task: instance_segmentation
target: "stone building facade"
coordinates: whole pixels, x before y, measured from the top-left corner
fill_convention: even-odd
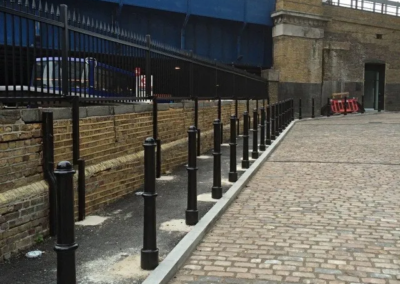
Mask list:
[[[311,99],[314,98],[318,109],[326,104],[327,100],[333,93],[348,92],[350,97],[357,97],[360,101],[364,99],[366,108],[377,109],[379,103],[381,109],[392,111],[400,110],[400,17],[343,7],[329,5],[319,0],[277,0],[276,9],[272,16],[275,24],[273,33],[274,41],[274,68],[268,72],[278,73],[279,79],[279,98],[295,97],[297,102],[301,97],[305,116],[310,113]]]

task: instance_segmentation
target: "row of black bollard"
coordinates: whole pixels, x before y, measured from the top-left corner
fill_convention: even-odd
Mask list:
[[[76,283],[75,250],[79,247],[75,240],[73,176],[75,172],[70,162],[61,162],[54,173],[57,181],[57,216],[58,220],[57,233],[57,241],[54,248],[57,253],[57,284],[63,284]],[[144,200],[143,247],[141,251],[141,268],[145,270],[153,270],[159,265],[159,251],[157,247],[156,216],[156,153],[157,143],[154,138],[147,138],[144,143],[144,191],[142,195]],[[261,108],[261,119],[260,124],[261,142],[258,146],[258,123],[259,119],[257,109],[254,110],[253,118],[253,147],[252,158],[258,158],[258,147],[261,151],[271,144],[273,139],[288,126],[293,119],[293,100],[287,100]],[[195,126],[191,126],[188,131],[188,188],[186,218],[186,225],[194,225],[198,223],[197,194],[197,180],[198,130]],[[217,118],[214,122],[214,167],[212,197],[217,200],[222,197],[221,174],[221,121]],[[234,182],[238,179],[236,155],[237,123],[237,116],[232,115],[230,119],[231,134],[230,139],[230,162],[229,181]],[[243,115],[244,124],[243,135],[243,153],[242,168],[249,168],[249,115],[247,111]],[[84,161],[80,159],[79,170],[84,172]],[[79,187],[83,187],[84,179],[84,174],[79,181]],[[84,194],[83,190],[78,194]]]
[[[256,107],[253,111],[253,130],[252,128],[253,136],[253,146],[252,157],[253,159],[257,159],[259,157],[258,146],[258,111]]]

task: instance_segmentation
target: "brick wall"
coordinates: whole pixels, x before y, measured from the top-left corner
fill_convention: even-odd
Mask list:
[[[400,18],[392,16],[346,8],[324,5],[324,16],[331,18],[325,30],[324,51],[325,70],[324,81],[324,91],[328,93],[339,91],[350,92],[351,96],[361,97],[364,92],[364,73],[365,63],[375,63],[377,62],[386,64],[385,77],[385,110],[400,110],[400,68]],[[382,39],[377,39],[377,34],[382,35]]]
[[[364,76],[366,63],[386,63],[385,78],[385,100],[384,109],[389,110],[400,110],[400,39],[400,17],[336,6],[323,5],[321,0],[277,0],[276,7],[277,12],[273,16],[276,22],[274,30],[274,69],[279,71],[280,76],[279,85],[279,100],[295,96],[295,108],[298,109],[298,99],[302,99],[304,116],[310,115],[311,99],[315,98],[317,108],[324,106],[327,98],[336,92],[349,92],[351,97],[361,97],[364,93]],[[377,38],[377,34],[382,35],[382,39]]]
[[[40,110],[13,110],[9,111],[1,111],[0,170],[1,175],[0,188],[0,261],[29,247],[39,238],[48,234],[48,188],[42,174],[42,139],[40,117]],[[90,107],[81,109],[80,133],[81,157],[86,160],[86,210],[89,214],[138,189],[143,183],[143,143],[146,137],[152,136],[152,119],[151,106],[121,106],[119,107]],[[187,104],[159,105],[159,134],[162,141],[162,172],[170,171],[175,167],[187,162],[187,130],[194,120],[194,111],[192,102]],[[72,123],[70,119],[71,109],[54,109],[54,125],[55,163],[64,160],[72,160]],[[202,152],[210,150],[213,144],[213,121],[217,116],[217,107],[215,103],[200,103],[199,116],[199,126],[202,131]],[[225,140],[229,138],[229,117],[235,112],[234,103],[223,101],[222,114]],[[239,103],[240,118],[247,105],[243,102]],[[253,101],[250,107],[255,107]]]

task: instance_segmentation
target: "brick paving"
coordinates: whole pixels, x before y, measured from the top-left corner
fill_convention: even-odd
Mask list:
[[[400,284],[400,114],[386,113],[377,115],[351,116],[340,118],[306,121],[296,124],[279,148],[262,167],[245,189],[207,235],[170,284],[235,283],[263,284],[268,283],[310,283],[325,284],[355,283]]]

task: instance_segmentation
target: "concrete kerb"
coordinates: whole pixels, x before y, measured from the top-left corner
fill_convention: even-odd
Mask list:
[[[339,115],[332,115],[328,117],[326,116],[318,116],[314,118],[308,117],[307,117],[297,121],[299,122],[307,121],[316,120],[333,119],[346,118],[356,117],[370,115],[376,115],[386,113],[392,113],[387,111],[386,112],[382,111],[380,112],[373,112],[357,113],[353,113],[346,115],[341,114]]]
[[[240,193],[245,186],[258,171],[263,164],[279,145],[298,120],[294,120],[282,133],[252,165],[212,208],[210,210],[177,245],[151,274],[147,278],[142,284],[167,284],[174,276],[182,266],[213,225],[227,209]]]

